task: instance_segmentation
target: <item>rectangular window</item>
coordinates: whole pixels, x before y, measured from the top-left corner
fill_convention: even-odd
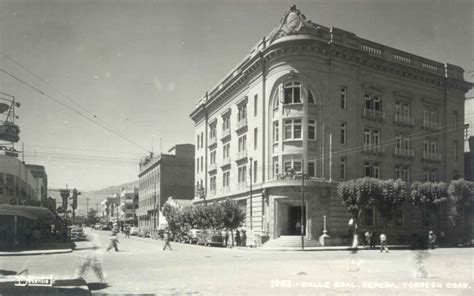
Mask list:
[[[347,101],[346,97],[347,95],[347,88],[345,87],[341,87],[340,92],[340,105],[341,109],[346,109],[346,105]]]
[[[199,150],[200,146],[200,136],[198,133],[197,137],[196,150]]]
[[[238,167],[238,182],[239,184],[246,183],[246,165],[245,165]]]
[[[287,173],[289,172],[292,167],[292,165],[291,161],[285,161],[284,164],[284,172]]]
[[[347,123],[345,122],[341,122],[340,125],[340,144],[341,144],[345,145],[346,143],[346,133]]]
[[[285,136],[285,140],[288,139],[292,139],[292,120],[285,120],[284,127]]]
[[[308,176],[311,177],[315,177],[315,163],[313,162],[308,162]]]
[[[204,135],[203,132],[201,132],[201,136],[200,137],[201,143],[200,148],[203,148],[204,144],[203,146],[204,143],[203,142]]]
[[[216,151],[214,150],[215,151],[211,151],[210,154],[210,164],[215,164],[216,162]]]
[[[273,143],[277,143],[279,140],[279,121],[274,121],[273,124]]]
[[[279,173],[279,166],[278,157],[274,157],[273,160],[273,178],[275,179]]]
[[[308,120],[308,139],[311,140],[315,140],[316,138],[316,124],[315,120]]]
[[[364,164],[364,173],[365,177],[380,178],[380,170],[378,162],[370,161],[365,161]]]
[[[346,165],[347,159],[344,157],[343,156],[340,160],[340,179],[342,180],[346,180]]]
[[[216,138],[216,125],[214,124],[213,123],[210,127],[210,131],[209,135],[210,139]]]
[[[254,150],[258,149],[257,148],[258,138],[258,129],[256,128],[254,128]]]
[[[299,173],[302,172],[302,166],[301,161],[294,161],[293,164],[293,169],[296,170],[294,171]]]
[[[256,118],[258,111],[258,96],[256,93],[254,96],[254,115]]]
[[[201,164],[200,162],[201,168],[201,172],[204,171],[203,158],[203,156],[201,156],[200,160]]]
[[[301,119],[294,119],[293,122],[294,126],[293,127],[293,138],[296,139],[301,139],[302,137],[302,128]]]
[[[453,111],[453,125],[456,129],[457,126],[458,128],[459,122],[458,123],[459,120],[458,112],[457,111]]]
[[[402,179],[405,183],[409,183],[410,177],[409,170],[410,172],[409,167],[404,167],[402,173]]]
[[[429,181],[430,173],[429,169],[425,168],[423,172],[423,178],[424,182],[428,182]]]
[[[245,120],[246,120],[247,116],[247,105],[248,104],[244,103],[238,106],[238,120],[239,122]]]
[[[253,166],[253,182],[256,183],[257,181],[257,174],[258,170],[257,167],[258,169],[257,165],[258,165],[257,161],[254,161]]]
[[[210,179],[210,189],[211,191],[215,191],[216,189],[216,176],[211,176]]]
[[[230,143],[228,143],[224,145],[223,148],[223,158],[225,159],[229,158],[230,154]]]
[[[199,173],[200,171],[199,160],[200,162],[199,158],[199,156],[196,160],[196,172]]]
[[[230,177],[230,171],[227,171],[223,173],[223,187],[229,187]]]
[[[395,169],[395,179],[402,179],[401,168],[400,166],[396,166]]]
[[[244,136],[239,137],[238,144],[238,152],[246,151],[247,149],[246,139],[246,135],[242,135]]]
[[[402,114],[401,103],[397,101],[395,104],[395,113],[396,117],[400,117]]]
[[[230,116],[228,115],[223,117],[222,130],[225,131],[230,129]]]

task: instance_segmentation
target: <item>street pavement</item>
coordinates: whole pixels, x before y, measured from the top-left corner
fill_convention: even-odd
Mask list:
[[[231,249],[172,243],[173,251],[163,251],[163,241],[136,237],[126,238],[119,236],[119,252],[105,252],[110,235],[110,231],[94,231],[98,236],[104,250],[102,263],[108,286],[92,285],[94,294],[105,293],[127,294],[190,295],[408,295],[473,295],[473,285],[474,248],[450,248],[425,251],[395,250],[383,254],[376,250],[363,250],[356,253],[345,251],[330,251],[310,252],[290,251],[282,252],[253,249]],[[85,243],[78,243],[78,249],[72,253],[49,255],[0,257],[0,270],[17,271],[27,268],[30,275],[72,276],[81,263],[80,256],[92,252]],[[98,280],[91,269],[85,276],[87,283],[97,283]]]

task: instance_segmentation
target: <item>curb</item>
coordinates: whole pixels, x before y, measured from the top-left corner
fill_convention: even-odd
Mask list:
[[[70,247],[69,249],[46,250],[25,251],[13,252],[0,252],[0,256],[21,256],[40,255],[58,254],[65,253],[70,253],[73,251]]]

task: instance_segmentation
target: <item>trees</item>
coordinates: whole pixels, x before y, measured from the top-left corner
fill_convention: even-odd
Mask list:
[[[464,214],[466,210],[471,210],[474,203],[473,197],[474,189],[474,182],[463,180],[465,179],[459,179],[457,180],[452,180],[448,187],[448,211],[449,209],[448,218],[450,219],[453,226],[457,226],[456,229],[456,240],[459,241],[460,237],[459,229],[462,224],[460,218]],[[467,218],[466,214],[464,225],[468,225]]]
[[[339,183],[337,190],[338,195],[343,201],[352,217],[353,221],[354,228],[353,241],[352,247],[357,249],[358,243],[358,235],[357,233],[360,214],[362,213],[363,208],[370,206],[374,203],[375,197],[378,193],[379,189],[377,185],[377,179],[371,178],[362,178],[360,179],[350,180],[343,182]]]
[[[378,188],[374,203],[377,211],[384,221],[384,230],[386,230],[387,224],[390,221],[394,219],[395,212],[397,211],[400,204],[406,199],[407,196],[406,183],[399,179],[395,180],[390,179],[388,180],[378,180]]]
[[[399,204],[406,198],[406,186],[404,182],[400,180],[381,180],[373,178],[362,178],[339,183],[337,190],[337,194],[343,201],[352,217],[354,226],[354,234],[352,247],[355,248],[358,246],[358,235],[357,235],[359,220],[363,209],[373,205],[380,215],[384,220],[384,230],[388,221],[392,220]]]
[[[221,229],[234,230],[242,225],[242,224],[246,216],[235,201],[227,200],[221,203],[215,203],[204,205],[185,208],[182,208],[171,199],[170,199],[163,205],[162,212],[168,223],[169,228],[174,231],[184,230],[188,228],[197,228],[206,229],[210,228],[215,229]]]
[[[425,233],[425,227],[427,223],[431,227],[433,227],[433,216],[439,211],[439,206],[447,201],[448,195],[448,185],[444,182],[425,182],[423,183],[416,181],[411,184],[410,190],[410,197],[413,204],[419,206],[422,211],[422,225],[423,233]]]

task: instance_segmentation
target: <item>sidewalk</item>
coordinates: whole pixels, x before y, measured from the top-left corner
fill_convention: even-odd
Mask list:
[[[60,242],[62,243],[57,243],[53,245],[51,244],[48,246],[44,248],[40,249],[24,250],[4,251],[0,251],[0,256],[21,256],[36,255],[53,254],[68,253],[72,252],[72,248],[71,243],[67,242]]]
[[[352,251],[353,249],[347,246],[333,246],[311,247],[306,247],[302,250],[301,247],[267,247],[263,246],[254,248],[246,247],[235,247],[233,248],[244,250],[268,251],[301,251],[305,252],[306,251]],[[410,249],[410,245],[390,245],[387,247],[391,250]],[[357,250],[360,251],[380,251],[380,246],[377,246],[374,248],[363,247],[359,246]]]

